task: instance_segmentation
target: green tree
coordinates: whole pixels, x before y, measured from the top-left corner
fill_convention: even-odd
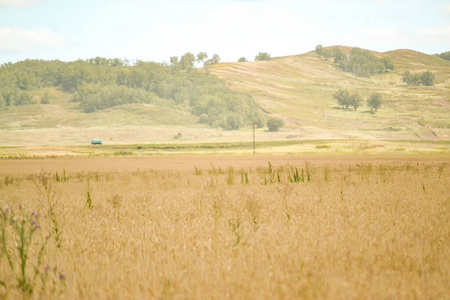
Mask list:
[[[322,52],[322,56],[327,60],[331,57],[333,57],[333,48],[325,48],[327,49],[323,49]]]
[[[118,58],[113,58],[115,59],[110,59],[109,61],[109,65],[113,67],[123,67],[124,65],[124,61]]]
[[[274,118],[269,118],[267,122],[267,126],[269,130],[269,131],[273,132],[277,131],[282,127],[285,125],[284,121],[280,119]]]
[[[446,60],[449,60],[450,62],[450,51],[446,51],[448,52],[444,52],[440,54],[436,54],[436,56]]]
[[[32,95],[27,92],[20,92],[15,99],[14,104],[16,106],[20,106],[27,105],[31,104]]]
[[[174,56],[170,57],[170,63],[173,65],[177,65],[179,62],[179,58],[177,56]]]
[[[375,112],[381,107],[382,103],[382,95],[380,94],[372,94],[368,100],[367,99],[367,104],[372,111],[375,110]]]
[[[189,52],[187,53],[181,57],[180,62],[180,66],[182,70],[190,71],[191,70],[194,68],[195,58],[195,56],[191,53]]]
[[[218,64],[220,61],[220,57],[218,56],[220,55],[214,54],[212,58],[206,61],[204,65],[206,66],[211,65]]]
[[[258,55],[255,56],[255,61],[267,61],[271,60],[271,57],[269,53],[265,52],[259,52]]]
[[[355,111],[361,106],[362,100],[361,96],[358,94],[352,94],[350,97],[349,102],[350,106],[352,106],[353,107]]]
[[[346,56],[340,49],[336,47],[337,48],[333,48],[331,52],[331,56],[334,57],[334,63],[338,63],[338,64],[343,61],[346,57]]]
[[[411,71],[405,71],[402,78],[403,82],[405,82],[407,85],[411,85],[416,86],[420,85],[421,79],[419,74],[415,74],[410,72]]]
[[[256,126],[257,128],[261,128],[264,127],[265,123],[265,117],[261,114],[256,111],[249,116],[250,124]]]
[[[17,86],[22,90],[30,90],[32,87],[32,83],[31,76],[28,74],[24,73],[17,75]]]
[[[4,98],[2,93],[0,93],[0,107],[2,107],[6,106],[6,102]]]
[[[238,61],[239,62],[247,62],[247,59],[244,57],[240,57]]]
[[[236,130],[240,128],[240,126],[241,126],[239,117],[235,115],[231,115],[227,117],[226,122],[227,128],[225,129],[232,130]]]
[[[323,46],[321,45],[317,45],[315,49],[315,51],[318,55],[322,56],[324,51]]]
[[[208,57],[207,53],[203,52],[201,52],[197,54],[197,62],[200,63],[204,63],[205,61]]]
[[[420,77],[422,85],[427,86],[434,86],[435,75],[429,71],[427,71],[423,73],[420,75]]]
[[[8,91],[2,93],[5,103],[6,106],[10,106],[14,105],[14,104],[16,93],[11,91],[12,90],[8,90]]]
[[[334,94],[333,97],[337,100],[339,105],[345,107],[345,109],[348,109],[351,104],[350,101],[351,96],[349,92],[346,90],[340,90]]]
[[[393,71],[395,68],[392,62],[387,58],[383,58],[381,61],[386,71]]]

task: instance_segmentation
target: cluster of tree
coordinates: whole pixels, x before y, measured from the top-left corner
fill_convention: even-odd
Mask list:
[[[195,69],[195,62],[203,64],[203,66],[207,66],[216,64],[220,63],[220,57],[218,54],[214,54],[209,60],[207,53],[203,52],[198,53],[197,56],[189,52],[179,58],[176,56],[170,57],[170,62],[172,67],[179,70],[189,71]]]
[[[122,85],[105,85],[93,83],[84,83],[78,87],[77,91],[74,95],[72,99],[73,102],[78,102],[80,107],[85,113],[89,113],[105,109],[124,104],[139,103],[157,104],[163,106],[170,106],[170,102],[160,98],[153,93],[141,88],[136,89],[127,87]]]
[[[408,85],[417,86],[421,85],[428,86],[432,86],[434,85],[435,75],[429,71],[428,71],[421,73],[412,73],[408,71],[407,71],[405,72],[404,72],[402,80]]]
[[[349,107],[353,107],[355,111],[362,105],[363,100],[361,96],[357,93],[351,94],[346,90],[340,90],[332,96],[338,101],[338,104],[346,109],[349,109]],[[382,95],[375,93],[370,96],[367,100],[367,106],[373,111],[377,111],[381,107],[382,103]]]
[[[8,90],[3,93],[0,93],[0,107],[9,106],[20,106],[24,105],[35,104],[36,102],[32,100],[33,97],[31,93],[18,90]]]
[[[259,52],[258,55],[255,56],[255,61],[267,61],[271,60],[271,55],[269,53],[265,52]]]
[[[270,54],[266,52],[259,52],[255,57],[255,61],[270,61],[272,59]],[[248,60],[244,57],[240,57],[238,60],[238,62],[247,62]]]
[[[334,61],[343,71],[351,73],[361,77],[368,77],[375,74],[382,74],[394,70],[394,66],[390,60],[386,58],[379,59],[373,55],[368,51],[357,48],[352,48],[348,54],[343,53],[338,47],[323,48],[323,45],[318,45],[315,50],[317,54],[326,58],[327,59],[334,58]]]
[[[192,53],[187,53],[180,58],[172,57],[169,64],[152,62],[136,61],[131,66],[127,60],[97,58],[72,62],[28,60],[13,64],[9,63],[0,66],[0,106],[22,105],[32,103],[33,91],[47,87],[57,87],[63,92],[72,94],[72,101],[79,103],[80,109],[87,113],[129,103],[149,103],[187,111],[198,116],[201,122],[209,125],[226,129],[237,129],[246,125],[254,124],[260,127],[264,126],[264,119],[251,95],[242,93],[238,93],[227,88],[224,82],[207,72],[195,68],[195,62],[202,62],[206,65],[217,64],[220,60],[217,54],[208,60],[206,53],[199,53],[196,58]],[[49,99],[48,95],[44,95],[41,99],[41,103],[48,103]]]
[[[434,55],[443,59],[448,60],[450,61],[450,51],[446,51],[448,52],[444,52],[440,54],[436,54]]]

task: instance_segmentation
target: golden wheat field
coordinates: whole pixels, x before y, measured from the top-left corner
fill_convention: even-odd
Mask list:
[[[450,297],[450,158],[441,156],[411,157],[389,156],[255,156],[201,157],[184,157],[110,158],[73,158],[0,161],[1,244],[0,249],[0,298],[69,299],[444,299]]]

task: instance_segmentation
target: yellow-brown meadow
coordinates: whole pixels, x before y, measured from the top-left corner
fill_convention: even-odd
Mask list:
[[[0,296],[8,298],[19,298],[25,295],[35,298],[96,299],[147,299],[151,298],[202,299],[288,299],[312,298],[341,299],[381,298],[422,299],[446,298],[450,293],[450,170],[448,157],[403,157],[295,156],[210,157],[64,159],[0,161],[0,205],[2,212],[2,242],[0,256]],[[26,259],[24,282],[20,282],[22,270],[20,230],[21,223],[33,234]]]

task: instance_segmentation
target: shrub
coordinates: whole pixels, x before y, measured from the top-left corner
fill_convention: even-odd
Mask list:
[[[420,77],[422,85],[427,86],[432,86],[434,85],[435,75],[429,71],[425,71],[427,72],[422,73]]]
[[[204,113],[200,115],[199,119],[199,123],[207,123],[209,118],[207,114],[205,113]]]
[[[368,98],[367,104],[371,109],[377,111],[377,109],[381,107],[382,103],[382,98],[381,94],[372,94],[369,99]]]
[[[46,105],[44,104],[49,104],[49,98],[50,98],[47,92],[45,92],[45,93],[41,99],[41,102],[39,103]]]
[[[267,122],[267,126],[269,130],[269,131],[273,132],[277,131],[282,127],[285,125],[284,121],[280,119],[274,118],[270,118]]]

